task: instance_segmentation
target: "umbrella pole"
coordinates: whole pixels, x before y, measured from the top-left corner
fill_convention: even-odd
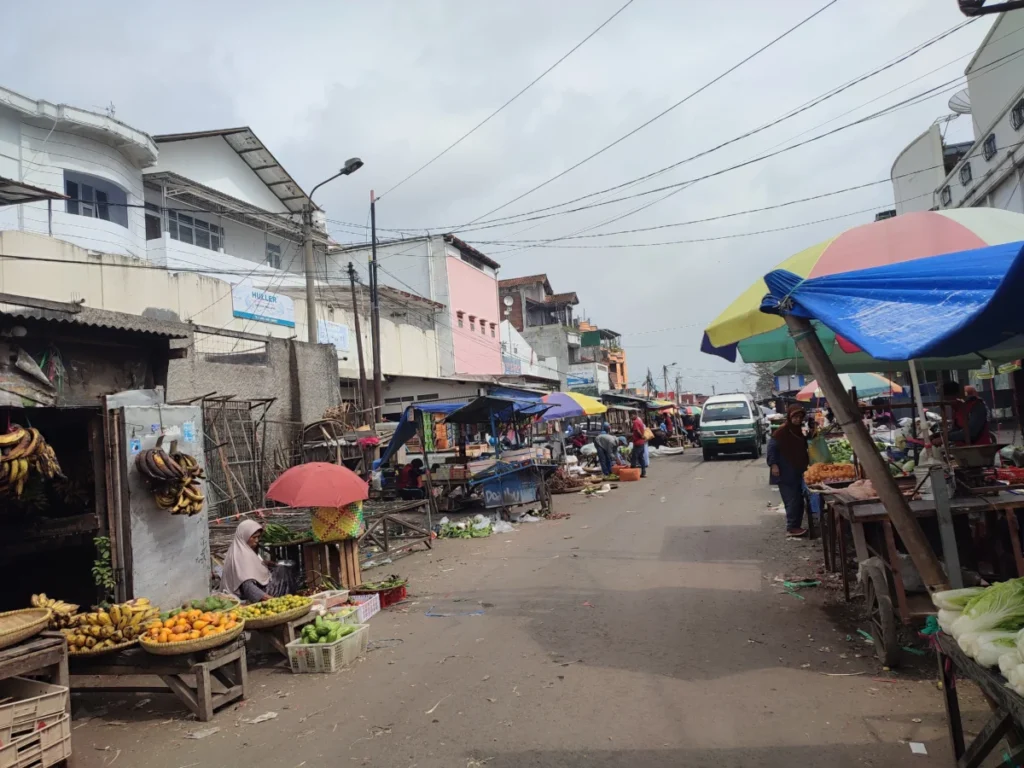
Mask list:
[[[913,395],[918,411],[918,417],[920,420],[920,427],[918,431],[918,437],[925,442],[924,453],[926,458],[931,458],[932,454],[930,440],[930,432],[928,425],[925,408],[923,403],[919,381],[914,360],[909,360],[909,370],[913,391]]]
[[[882,459],[861,419],[856,405],[847,397],[837,372],[808,320],[785,313],[784,318],[796,346],[806,360],[837,415],[848,437],[889,516],[924,582],[932,592],[949,588],[947,579],[936,556],[916,519]]]

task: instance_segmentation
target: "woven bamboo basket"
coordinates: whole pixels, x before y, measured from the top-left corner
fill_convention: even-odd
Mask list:
[[[45,629],[49,623],[51,611],[45,608],[29,608],[0,613],[0,649],[14,645],[32,637]]]
[[[138,640],[145,651],[152,654],[166,656],[188,654],[208,650],[225,645],[241,635],[246,627],[246,622],[240,621],[236,627],[228,631],[193,640],[182,641],[170,643],[151,643],[145,635]]]
[[[251,630],[258,629],[263,629],[279,625],[305,616],[312,609],[312,602],[308,605],[302,606],[279,613],[269,617],[254,619],[245,619],[246,628]]]
[[[132,647],[139,644],[139,638],[116,644],[115,645],[101,648],[93,648],[77,651],[71,651],[69,645],[69,657],[73,658],[98,656],[116,652]]]

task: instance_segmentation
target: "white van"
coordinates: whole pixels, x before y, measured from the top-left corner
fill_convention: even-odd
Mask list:
[[[722,453],[749,453],[758,459],[762,454],[762,447],[765,441],[765,433],[761,411],[750,396],[742,393],[714,395],[703,404],[700,422],[700,437],[704,460],[709,460]]]

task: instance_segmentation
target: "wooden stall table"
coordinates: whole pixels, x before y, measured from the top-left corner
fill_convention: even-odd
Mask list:
[[[122,693],[127,692],[150,693],[174,693],[200,721],[210,721],[217,710],[232,702],[245,699],[247,691],[247,672],[244,637],[240,636],[226,645],[197,653],[168,656],[152,655],[139,647],[97,656],[70,657],[70,674],[74,677],[93,676],[119,678],[134,676],[159,676],[166,687],[133,685],[96,687],[86,686],[75,688],[75,692]],[[216,683],[224,690],[214,691]]]
[[[425,499],[396,501],[386,504],[365,502],[363,507],[365,526],[365,532],[357,539],[360,546],[375,545],[381,553],[391,556],[411,548],[422,542],[428,550],[432,548],[432,534],[425,526],[414,523],[399,515],[426,513],[429,500]],[[396,529],[401,533],[397,537],[391,533]]]
[[[980,768],[1005,737],[1010,747],[998,764],[1020,765],[1024,755],[1024,698],[1006,686],[1006,681],[997,670],[983,667],[965,654],[951,636],[939,632],[936,636],[939,676],[941,681],[952,752],[958,768]],[[957,679],[968,679],[978,685],[992,710],[991,716],[969,745],[965,744],[964,732],[957,692]]]
[[[297,639],[299,635],[298,630],[315,620],[317,614],[311,611],[303,616],[269,627],[254,629],[247,628],[246,632],[257,638],[257,645],[262,641],[272,647],[287,659],[288,657],[287,644]],[[259,648],[255,652],[260,653]]]

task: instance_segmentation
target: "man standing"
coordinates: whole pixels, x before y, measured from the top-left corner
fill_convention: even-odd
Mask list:
[[[610,426],[607,424],[603,424],[602,431],[594,440],[599,462],[604,476],[612,474],[613,466],[618,464],[618,448],[619,442],[618,438],[610,433]]]
[[[631,440],[632,444],[631,461],[631,467],[641,469],[641,477],[646,477],[647,466],[646,461],[646,454],[645,450],[647,441],[646,437],[647,427],[639,415],[639,411],[634,411],[631,429]]]
[[[949,434],[950,441],[956,446],[987,444],[996,442],[989,429],[989,416],[987,405],[979,396],[977,390],[974,386],[969,385],[964,387],[964,399],[959,409],[959,413],[954,414],[955,429],[951,430]]]

